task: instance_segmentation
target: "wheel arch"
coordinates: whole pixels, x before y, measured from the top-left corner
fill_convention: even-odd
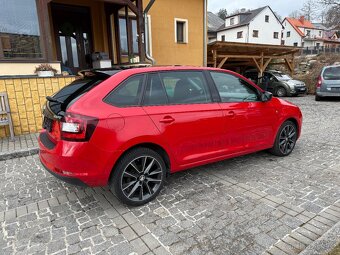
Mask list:
[[[118,158],[114,164],[111,170],[108,181],[109,183],[114,172],[114,170],[117,164],[122,157],[131,151],[137,148],[147,148],[152,150],[156,152],[161,156],[165,163],[167,172],[167,175],[169,175],[171,170],[171,166],[172,166],[169,154],[163,147],[158,144],[151,142],[147,142],[143,143],[139,143],[132,146],[125,150]]]

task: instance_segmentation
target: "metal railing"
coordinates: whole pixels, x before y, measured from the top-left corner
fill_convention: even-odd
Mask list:
[[[340,54],[340,46],[335,48],[333,47],[317,46],[313,46],[315,47],[306,47],[302,49],[302,55],[315,55],[323,53],[333,53]]]

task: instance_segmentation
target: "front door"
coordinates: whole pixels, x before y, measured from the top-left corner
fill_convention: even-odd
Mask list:
[[[274,108],[270,101],[265,103],[259,100],[259,95],[256,88],[249,84],[244,80],[234,75],[223,72],[211,72],[212,78],[220,95],[221,99],[220,105],[225,117],[225,137],[226,145],[229,149],[229,153],[237,153],[245,151],[254,151],[270,147],[275,135],[275,128],[278,118]]]
[[[51,7],[54,29],[54,34],[57,53],[57,59],[61,62],[62,70],[74,74],[81,70],[86,69],[91,67],[91,62],[90,55],[92,52],[92,42],[91,19],[90,9],[88,7],[67,5],[52,3]]]

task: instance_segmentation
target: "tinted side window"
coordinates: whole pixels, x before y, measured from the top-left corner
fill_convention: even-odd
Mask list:
[[[216,86],[221,98],[222,102],[244,102],[259,101],[257,89],[247,83],[243,80],[233,75],[224,73],[216,72],[211,72],[212,79],[214,80]]]
[[[141,96],[142,88],[144,77],[144,75],[137,75],[132,77],[131,77],[126,80],[111,92],[104,100],[106,103],[121,107],[131,106],[135,106],[139,105],[140,100]]]
[[[164,85],[170,104],[181,104],[204,103],[212,102],[210,93],[204,77],[202,72],[189,71],[180,71],[176,72],[168,72],[160,73],[160,76]]]
[[[147,82],[143,105],[164,105],[168,102],[166,93],[158,74],[150,74],[148,77]]]

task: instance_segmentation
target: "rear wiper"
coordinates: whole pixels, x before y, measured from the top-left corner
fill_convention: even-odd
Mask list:
[[[64,102],[62,101],[60,101],[56,99],[49,96],[47,96],[46,99],[50,102],[59,103],[60,104],[64,104]]]

